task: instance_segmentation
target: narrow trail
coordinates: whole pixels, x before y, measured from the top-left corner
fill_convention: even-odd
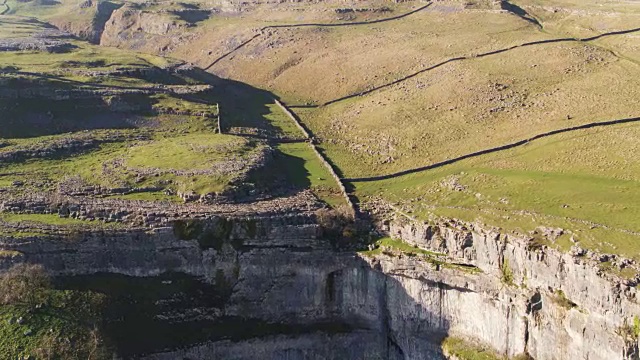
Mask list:
[[[598,127],[623,124],[627,123],[640,122],[640,117],[634,117],[632,118],[620,119],[601,122],[596,122],[560,129],[539,134],[529,138],[512,143],[475,152],[429,165],[385,175],[357,178],[342,178],[343,181],[352,183],[361,182],[368,182],[389,179],[446,166],[463,160],[509,149],[525,145],[533,141],[543,138],[562,133]]]
[[[319,105],[291,105],[290,108],[317,108],[322,106],[326,106],[357,97],[367,95],[386,88],[403,82],[422,74],[440,67],[449,63],[485,57],[502,53],[519,48],[545,44],[565,42],[590,42],[604,37],[627,34],[640,31],[640,27],[631,29],[606,33],[586,38],[561,38],[535,41],[483,53],[469,56],[462,56],[449,59],[423,69],[417,71],[408,75],[388,83],[383,84],[364,91],[348,95],[335,99],[331,100]]]
[[[293,28],[310,27],[343,27],[367,25],[377,24],[401,19],[423,10],[432,5],[431,1],[425,5],[406,13],[396,16],[382,19],[367,21],[331,24],[323,23],[307,23],[284,25],[272,25],[263,27],[258,30],[259,32],[249,39],[243,42],[228,52],[219,57],[206,67],[203,69],[208,70],[221,61],[247,45],[260,36],[268,29]]]

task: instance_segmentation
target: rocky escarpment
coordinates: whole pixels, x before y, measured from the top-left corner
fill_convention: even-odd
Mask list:
[[[4,39],[0,42],[0,52],[19,51],[41,51],[51,53],[63,53],[68,52],[75,48],[73,44],[59,40],[37,39],[22,40]]]
[[[123,5],[103,0],[85,0],[80,2],[69,10],[64,16],[58,16],[54,17],[50,20],[53,25],[60,29],[73,34],[80,38],[93,43],[99,43],[103,31],[106,23],[111,17],[113,12]]]
[[[178,220],[152,231],[143,229],[117,230],[85,235],[70,242],[33,238],[3,239],[0,247],[14,255],[2,259],[2,268],[21,261],[41,263],[71,286],[90,288],[121,281],[131,287],[141,281],[171,289],[173,295],[150,299],[142,297],[138,304],[154,303],[145,311],[120,304],[119,311],[139,313],[135,323],[112,320],[112,333],[121,335],[120,352],[125,358],[166,359],[184,358],[273,359],[443,359],[440,343],[447,335],[478,341],[511,358],[526,354],[536,359],[638,359],[637,337],[627,330],[639,310],[636,287],[613,279],[598,270],[588,257],[580,257],[547,248],[532,250],[524,238],[504,235],[472,225],[452,222],[433,225],[394,221],[388,228],[391,234],[421,247],[448,254],[433,258],[389,249],[361,254],[335,250],[323,234],[311,213],[298,215],[273,215],[257,217],[219,215],[198,220]],[[176,331],[200,335],[177,339],[167,335]],[[155,342],[146,338],[158,332]],[[155,332],[141,326],[155,327]]]
[[[162,11],[150,11],[136,8],[135,6],[125,6],[114,11],[106,23],[100,38],[100,44],[107,46],[123,46],[123,44],[132,49],[144,50],[162,53],[172,48],[185,41],[190,36],[186,30],[192,26],[191,22],[183,20],[180,16],[172,12]]]
[[[592,260],[581,250],[577,254],[565,253],[546,247],[533,249],[529,239],[487,230],[472,224],[450,222],[437,225],[393,223],[390,227],[391,234],[419,247],[448,253],[454,261],[477,267],[483,274],[471,276],[439,276],[408,259],[380,259],[371,261],[401,283],[403,287],[425,309],[440,309],[448,333],[477,340],[490,345],[500,353],[510,356],[526,353],[536,359],[638,359],[638,338],[629,328],[640,313],[638,301],[637,281],[619,279],[600,270],[599,261]],[[424,322],[433,323],[427,316],[405,310],[397,321],[404,329],[421,328]],[[442,283],[447,285],[436,290],[430,283]]]
[[[319,238],[319,228],[308,215],[253,218],[214,217],[202,220],[176,221],[173,226],[150,231],[142,229],[88,234],[70,242],[32,238],[3,239],[1,247],[7,252],[21,255],[4,258],[1,263],[4,269],[20,261],[41,263],[67,287],[100,289],[104,284],[125,283],[127,300],[132,296],[139,300],[126,302],[116,295],[113,299],[115,316],[109,320],[111,335],[117,339],[120,355],[127,359],[145,355],[149,359],[206,358],[221,356],[225,358],[252,359],[259,353],[264,358],[280,358],[286,354],[293,359],[373,358],[388,351],[379,316],[360,317],[349,304],[336,301],[341,290],[331,285],[336,271],[365,265],[351,254],[334,252],[329,242]],[[148,299],[149,289],[158,287],[167,294]],[[193,335],[184,339],[176,339],[175,330]],[[148,290],[137,293],[139,286]],[[145,309],[134,304],[148,304]],[[327,347],[325,341],[331,341],[332,347]],[[108,294],[119,292],[110,288]]]

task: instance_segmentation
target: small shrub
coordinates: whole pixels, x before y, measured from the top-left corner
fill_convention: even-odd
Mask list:
[[[482,344],[455,337],[448,337],[442,342],[441,346],[445,353],[460,360],[506,360],[505,358],[499,355],[492,349],[489,346]]]
[[[201,229],[197,235],[198,242],[201,249],[210,249],[212,248],[218,251],[221,251],[225,242],[230,238],[233,227],[233,223],[231,221],[221,218],[217,222],[205,226],[201,224]],[[235,249],[239,249],[242,245],[242,239],[234,239],[231,244]]]
[[[623,337],[627,339],[632,339],[630,340],[637,341],[640,337],[640,319],[638,316],[634,316],[632,324],[629,324],[626,319],[624,323],[618,330],[618,334]]]
[[[569,310],[576,307],[577,305],[566,297],[565,293],[561,290],[559,289],[555,291],[555,295],[553,298],[553,302],[557,305],[567,310]]]
[[[0,277],[0,305],[25,305],[32,307],[43,303],[46,299],[47,295],[47,291],[50,287],[50,280],[48,276],[41,265],[25,264],[18,264],[9,269],[7,272]]]
[[[505,259],[504,258],[501,270],[502,273],[501,280],[504,284],[511,286],[514,285],[514,277],[513,272],[509,265],[509,260]]]
[[[233,248],[237,251],[242,249],[244,242],[242,238],[238,238],[236,237],[232,239],[231,244]]]
[[[257,235],[257,221],[255,220],[248,220],[246,223],[247,236],[252,239],[255,239]]]
[[[523,353],[518,355],[517,355],[511,360],[534,360],[534,358],[530,355],[527,353]]]
[[[354,226],[350,224],[349,224],[345,226],[342,231],[342,237],[348,239],[352,239],[357,236],[357,232]]]
[[[335,209],[321,209],[316,212],[316,219],[322,231],[322,236],[330,240],[335,247],[343,248],[347,248],[354,245],[359,238],[359,232],[354,221],[353,217],[347,207],[342,207]]]
[[[223,270],[221,269],[217,269],[215,275],[215,284],[218,291],[222,298],[228,298],[231,294],[233,289],[233,285],[228,281]]]
[[[200,248],[204,250],[213,248],[218,251],[221,251],[224,244],[224,239],[217,236],[216,232],[210,228],[206,228],[203,232],[198,238],[198,243]]]
[[[202,234],[203,230],[203,225],[200,221],[194,220],[178,220],[174,222],[173,227],[174,233],[177,238],[181,240],[191,240],[196,239]]]

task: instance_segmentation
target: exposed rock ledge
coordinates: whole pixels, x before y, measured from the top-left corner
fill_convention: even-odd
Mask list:
[[[179,240],[171,230],[94,236],[75,243],[68,242],[0,240],[0,249],[19,252],[24,255],[1,259],[0,269],[19,261],[40,262],[57,275],[77,275],[101,272],[125,274],[132,276],[153,276],[171,270],[195,276],[229,291],[222,304],[206,314],[218,314],[207,319],[209,326],[218,326],[215,317],[235,317],[290,326],[330,323],[340,325],[341,331],[312,330],[308,333],[285,334],[276,332],[231,342],[224,338],[185,344],[176,348],[161,348],[139,355],[149,360],[182,358],[197,359],[221,358],[230,359],[289,359],[444,359],[439,343],[447,336],[467,338],[490,345],[499,353],[512,357],[526,353],[538,360],[582,359],[597,360],[638,360],[638,339],[620,336],[620,329],[640,312],[636,289],[606,277],[589,260],[547,249],[531,252],[525,240],[468,225],[464,228],[450,225],[392,224],[389,229],[391,234],[423,248],[445,252],[455,261],[472,265],[482,270],[469,272],[446,266],[438,266],[419,257],[385,254],[367,257],[332,250],[328,242],[321,239],[312,218],[299,219],[292,223],[285,217],[267,219],[235,220],[220,243],[212,248],[203,247],[196,241]],[[508,265],[512,286],[501,280]],[[174,322],[181,316],[170,314]],[[215,218],[203,221],[214,222],[223,220]]]
[[[576,256],[548,248],[533,250],[529,248],[529,240],[485,230],[474,224],[451,223],[434,225],[396,222],[389,227],[391,235],[422,248],[446,253],[456,261],[476,266],[484,273],[477,276],[436,276],[426,273],[422,266],[411,264],[409,260],[379,259],[379,266],[384,273],[396,278],[423,308],[434,308],[432,290],[427,288],[424,280],[429,278],[447,284],[449,289],[465,289],[459,293],[443,290],[446,295],[439,300],[449,324],[446,332],[459,336],[474,338],[492,346],[500,353],[511,356],[526,352],[536,359],[638,359],[638,341],[632,337],[625,338],[619,334],[625,326],[633,323],[633,318],[639,315],[638,290],[634,285],[600,271],[597,263],[586,257]],[[501,280],[506,272],[510,274],[512,285],[507,285]]]

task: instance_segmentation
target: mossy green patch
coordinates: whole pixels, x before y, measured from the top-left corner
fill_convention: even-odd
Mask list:
[[[29,358],[46,359],[84,359],[88,358],[106,359],[108,354],[99,330],[100,320],[104,298],[96,293],[88,291],[54,290],[51,286],[48,278],[41,267],[30,265],[17,265],[0,275],[0,358],[5,359]]]
[[[23,255],[24,254],[18,251],[8,250],[0,250],[0,258],[13,258],[18,257]]]
[[[567,310],[577,307],[577,306],[574,302],[567,298],[567,297],[563,291],[559,289],[557,289],[552,296],[552,301],[557,305]]]
[[[202,170],[210,168],[219,161],[235,156],[240,156],[252,150],[250,142],[242,138],[228,135],[210,134],[192,134],[174,137],[165,137],[135,146],[129,149],[126,158],[127,165],[133,167],[166,169],[185,170]]]
[[[514,277],[513,270],[511,269],[509,261],[506,259],[504,259],[500,269],[501,271],[501,281],[506,285],[510,286],[514,286]]]
[[[455,356],[460,360],[509,360],[499,355],[493,350],[487,346],[483,346],[458,338],[449,336],[443,341],[441,346],[444,351],[450,355]]]
[[[390,256],[395,256],[399,253],[411,257],[415,257],[427,262],[438,268],[447,268],[474,274],[482,271],[476,267],[460,264],[456,264],[448,261],[446,254],[432,251],[425,250],[407,243],[401,240],[388,237],[384,237],[375,241],[373,244],[374,249],[365,251],[360,251],[359,254],[363,256],[374,257],[382,254]]]
[[[202,221],[196,220],[176,220],[173,224],[173,230],[176,237],[181,240],[193,240],[199,238],[203,233],[204,225]]]

